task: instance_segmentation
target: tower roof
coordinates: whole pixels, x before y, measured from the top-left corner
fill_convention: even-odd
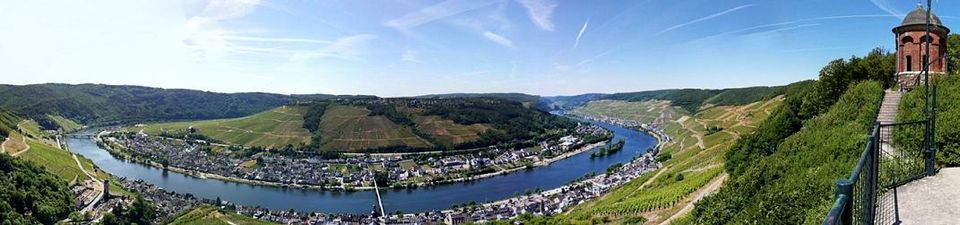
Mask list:
[[[901,24],[893,29],[893,32],[899,34],[903,32],[914,31],[924,31],[926,27],[926,22],[927,10],[922,7],[922,5],[918,5],[917,8],[908,13],[904,18]],[[950,29],[943,25],[939,17],[931,13],[931,17],[930,21],[931,25],[931,31],[943,35],[950,34]]]
[[[918,5],[918,7],[912,11],[907,14],[900,26],[910,25],[921,24],[926,24],[926,20],[927,12],[922,6],[923,5]],[[938,25],[942,26],[942,23],[940,19],[937,15],[931,13],[931,17],[930,21],[931,25]]]

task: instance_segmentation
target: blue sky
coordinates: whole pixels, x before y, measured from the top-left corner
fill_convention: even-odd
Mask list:
[[[53,1],[5,1],[0,4],[0,62],[4,84],[26,84],[51,82],[123,84],[229,92],[364,94],[399,96],[460,92],[519,92],[542,95],[620,92],[684,87],[717,88],[783,84],[816,77],[820,68],[829,60],[863,54],[876,47],[894,49],[891,28],[900,22],[902,15],[916,7],[917,1],[885,0],[803,0],[787,1],[645,0],[611,1],[510,0],[302,1],[298,0],[182,1]],[[960,23],[960,5],[935,0],[935,11],[948,26]]]

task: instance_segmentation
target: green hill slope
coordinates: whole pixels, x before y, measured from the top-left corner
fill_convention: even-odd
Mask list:
[[[189,128],[193,128],[193,132],[198,133],[221,142],[233,145],[256,146],[272,148],[290,145],[298,145],[310,143],[311,133],[303,128],[303,117],[307,108],[303,106],[283,106],[249,116],[237,118],[163,123],[148,124],[144,126],[127,128],[128,131],[137,132],[141,130],[149,134],[157,135],[165,133],[169,135],[182,135],[190,132]]]
[[[287,95],[263,93],[220,93],[181,89],[166,89],[138,86],[90,84],[71,85],[67,84],[35,84],[33,85],[0,85],[0,107],[26,115],[48,129],[54,129],[65,122],[46,115],[57,115],[81,124],[92,125],[110,125],[140,122],[179,120],[195,120],[240,117],[260,112],[292,102],[334,99],[371,98],[371,96],[340,96],[320,94],[302,95]]]
[[[692,115],[669,105],[666,101],[654,100],[635,102],[608,100],[593,101],[573,111],[576,115],[596,117],[615,118],[650,123],[656,120],[661,121],[661,126],[675,141],[667,142],[663,147],[659,156],[664,166],[659,170],[645,175],[613,190],[601,198],[576,207],[566,215],[558,218],[565,222],[585,222],[603,220],[626,223],[642,217],[649,222],[655,224],[663,222],[682,211],[699,193],[705,193],[715,189],[727,177],[724,173],[724,155],[737,140],[753,132],[757,125],[766,120],[783,102],[783,97],[777,97],[767,100],[733,106],[713,106]]]
[[[395,123],[385,116],[370,116],[371,111],[363,107],[355,106],[336,105],[327,108],[319,124],[319,134],[322,138],[322,150],[338,150],[353,151],[365,149],[380,148],[395,146],[404,146],[414,148],[426,148],[433,147],[432,143],[416,135],[410,127],[406,127]]]
[[[791,224],[819,224],[832,204],[834,179],[849,174],[864,145],[864,136],[875,117],[882,88],[877,82],[865,82],[853,86],[825,113],[809,121],[796,133],[787,137],[774,153],[744,167],[738,175],[731,177],[731,181],[716,194],[699,203],[693,214],[693,220],[700,224],[719,224],[743,222],[770,224],[792,221]]]

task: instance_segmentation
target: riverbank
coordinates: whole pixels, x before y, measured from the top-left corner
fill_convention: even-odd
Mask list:
[[[608,141],[603,141],[588,145],[574,151],[563,154],[559,156],[544,160],[533,164],[534,167],[547,166],[554,162],[588,151],[600,146],[605,145]],[[496,172],[477,175],[465,178],[458,178],[448,181],[449,183],[456,182],[470,181],[474,180],[491,177],[518,171],[524,169],[528,169],[528,167],[521,166],[510,169],[498,171]]]
[[[562,186],[527,195],[513,197],[496,201],[481,204],[481,206],[488,208],[496,208],[501,206],[515,204],[521,202],[527,202],[537,198],[546,198],[557,195],[570,190],[577,186],[590,184],[606,176],[611,175],[608,173],[604,173],[582,180],[578,180]],[[643,157],[639,157],[627,163],[624,167],[629,167],[632,165],[644,163],[645,160],[650,161],[656,157],[659,152],[669,139],[669,137],[655,130],[640,128],[638,130],[656,139],[657,143],[650,151],[643,154]],[[634,175],[631,179],[621,183],[626,183],[647,172],[656,171],[660,166],[655,160],[652,167],[647,167],[651,165],[641,165],[645,169],[641,169],[639,173]],[[581,120],[588,120],[598,122],[603,122],[584,118],[579,118],[571,115],[571,117]],[[442,211],[445,213],[455,213],[455,208]],[[611,124],[626,129],[630,129],[625,126],[616,124]],[[564,158],[581,153],[581,152],[565,156]],[[624,171],[622,168],[615,172]],[[603,194],[597,194],[598,197]]]

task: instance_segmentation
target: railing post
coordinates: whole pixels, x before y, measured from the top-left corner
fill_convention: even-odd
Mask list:
[[[843,195],[850,199],[845,202],[840,218],[840,224],[853,224],[852,209],[853,211],[853,182],[848,179],[840,179],[836,181],[836,187],[835,194],[837,199],[840,199]]]
[[[937,86],[933,86],[931,95],[932,97],[931,114],[928,118],[927,125],[927,133],[925,139],[927,142],[927,152],[926,150],[928,156],[925,162],[926,166],[926,170],[927,176],[931,176],[935,175],[936,171],[935,165],[936,159],[936,144],[935,127],[936,123],[937,101]]]
[[[869,162],[865,163],[867,174],[861,174],[861,179],[866,179],[864,185],[864,198],[862,198],[864,218],[864,224],[874,224],[877,191],[878,169],[878,157],[880,149],[879,147],[880,143],[880,126],[877,122],[874,127],[874,133],[868,140],[869,149],[867,149]]]

